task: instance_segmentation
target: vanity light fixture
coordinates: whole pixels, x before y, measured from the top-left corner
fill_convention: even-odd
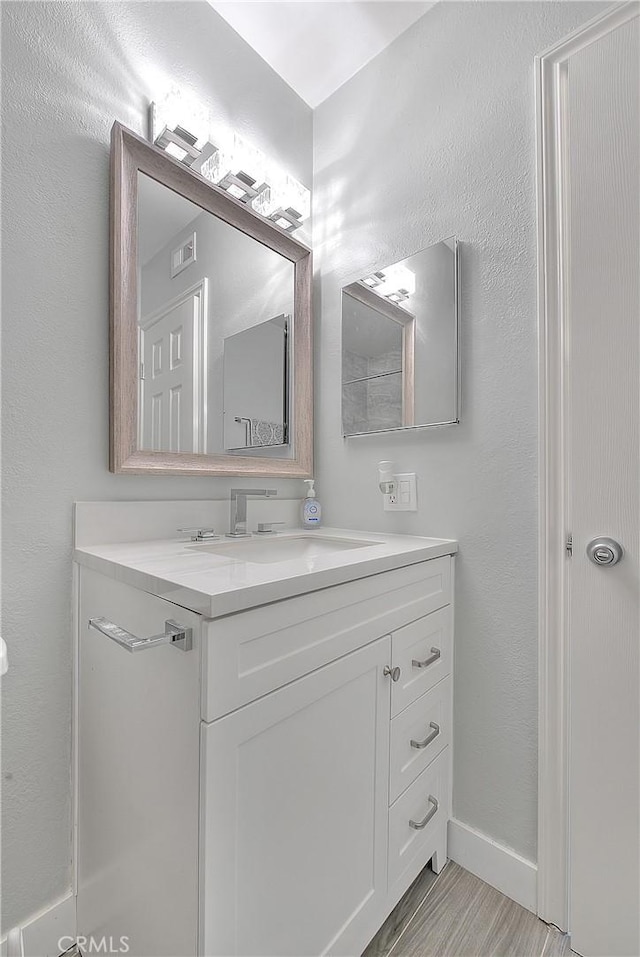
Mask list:
[[[200,156],[201,150],[196,147],[197,138],[180,126],[176,126],[174,130],[169,130],[166,126],[155,140],[155,144],[177,159],[189,166]]]
[[[286,209],[279,208],[267,218],[284,230],[291,232],[298,228],[302,222],[302,216],[294,209],[290,207]]]
[[[256,188],[256,180],[240,169],[237,174],[229,172],[216,184],[235,198],[245,203],[252,202],[262,193],[269,188],[267,183],[263,183]]]
[[[386,296],[389,300],[396,303],[400,303],[410,298],[408,290],[402,288],[392,293],[387,293]]]
[[[378,271],[363,279],[362,282],[370,288],[375,288],[383,283],[385,279],[385,275],[383,271]]]
[[[396,304],[405,303],[415,291],[415,274],[402,264],[396,264],[383,271],[376,271],[360,281],[370,288],[378,295]]]
[[[310,214],[310,191],[291,176],[283,172],[260,151],[246,142],[237,134],[233,134],[226,146],[216,146],[208,137],[208,123],[199,114],[195,120],[200,130],[200,136],[180,124],[164,123],[159,134],[157,120],[158,108],[154,102],[149,106],[149,133],[151,141],[207,180],[247,205],[285,232],[294,232]]]

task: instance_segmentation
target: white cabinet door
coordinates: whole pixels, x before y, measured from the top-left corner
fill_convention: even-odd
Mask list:
[[[197,950],[198,890],[199,739],[200,627],[198,615],[82,567],[80,582],[79,622],[78,783],[78,879],[77,918],[79,935],[113,941],[111,946],[135,957],[195,957]],[[102,617],[141,637],[164,633],[167,618],[193,629],[193,650],[185,651],[165,645],[131,653],[88,625],[89,618]]]
[[[381,674],[390,657],[390,641],[387,636],[211,724],[202,726],[202,830],[201,939],[205,955],[269,955],[307,957],[311,955],[360,953],[376,928],[376,918],[386,893],[387,823],[390,694],[389,679]]]

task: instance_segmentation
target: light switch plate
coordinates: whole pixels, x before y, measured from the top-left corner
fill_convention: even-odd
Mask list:
[[[395,475],[397,486],[397,490],[395,494],[388,494],[384,495],[384,511],[417,511],[417,482],[416,473],[401,473]]]

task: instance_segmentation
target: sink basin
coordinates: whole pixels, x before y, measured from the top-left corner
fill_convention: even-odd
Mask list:
[[[274,563],[298,560],[305,560],[378,544],[379,542],[321,537],[313,534],[287,537],[273,537],[221,543],[213,545],[197,545],[188,547],[218,555],[225,558],[253,563]]]

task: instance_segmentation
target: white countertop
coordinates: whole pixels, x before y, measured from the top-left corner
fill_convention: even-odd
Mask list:
[[[220,617],[250,608],[457,552],[457,543],[451,540],[326,528],[315,530],[292,529],[269,536],[270,540],[301,537],[346,539],[376,543],[311,558],[265,563],[233,559],[234,542],[229,539],[198,544],[174,539],[88,545],[74,548],[73,559],[80,564],[139,589],[158,596],[210,618]],[[227,545],[227,554],[223,556],[208,551],[207,547]],[[259,535],[238,542],[259,541]]]

